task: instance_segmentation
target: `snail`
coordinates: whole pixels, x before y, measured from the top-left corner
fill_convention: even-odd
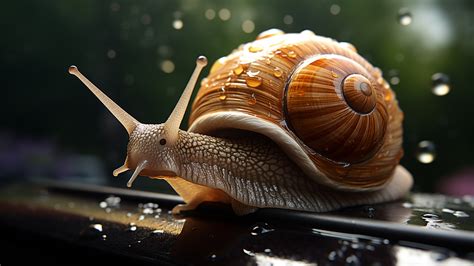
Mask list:
[[[393,92],[380,71],[359,55],[353,45],[317,35],[307,30],[300,33],[286,34],[276,28],[260,33],[255,41],[244,44],[227,56],[216,61],[211,68],[209,76],[204,78],[192,106],[188,132],[179,128],[201,70],[207,65],[207,59],[203,56],[198,57],[195,69],[177,104],[166,122],[159,124],[142,124],[126,112],[97,88],[72,65],[68,71],[79,78],[111,112],[127,130],[130,138],[125,163],[113,172],[114,177],[128,170],[135,169],[127,185],[129,188],[139,175],[166,180],[186,202],[173,208],[174,213],[194,209],[201,203],[207,201],[230,204],[237,215],[245,215],[261,208],[276,208],[316,212],[324,212],[361,204],[372,204],[399,199],[409,191],[413,183],[411,174],[399,164],[402,155],[402,125],[403,115]]]

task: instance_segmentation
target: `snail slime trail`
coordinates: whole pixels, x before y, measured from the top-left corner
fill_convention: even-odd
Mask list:
[[[165,179],[185,201],[184,205],[176,206],[172,211],[179,212],[193,209],[206,200],[231,204],[236,214],[243,215],[261,208],[277,208],[321,212],[362,204],[370,204],[399,199],[409,191],[413,183],[411,174],[399,164],[402,154],[402,129],[403,113],[400,109],[394,93],[380,71],[359,55],[353,45],[317,35],[310,31],[286,34],[282,30],[271,29],[258,35],[255,41],[241,45],[229,55],[221,58],[212,65],[209,75],[203,79],[197,95],[192,104],[188,132],[179,129],[200,72],[208,62],[203,55],[196,60],[196,67],[176,106],[164,123],[143,125],[117,105],[86,78],[73,65],[68,71],[79,78],[120,122],[127,131],[130,139],[124,164],[114,171],[114,175],[133,170],[128,186],[132,186],[138,175]]]

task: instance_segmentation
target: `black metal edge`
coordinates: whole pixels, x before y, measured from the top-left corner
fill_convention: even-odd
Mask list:
[[[267,219],[273,219],[286,222],[291,221],[299,224],[303,224],[317,228],[347,233],[372,236],[388,239],[390,241],[406,241],[427,244],[433,246],[445,247],[452,250],[466,252],[470,252],[474,251],[474,233],[467,231],[460,230],[456,231],[446,231],[421,227],[415,225],[401,224],[390,222],[380,221],[376,221],[360,218],[354,219],[328,214],[321,214],[275,209],[261,209],[257,215]]]
[[[290,221],[300,225],[304,225],[316,228],[330,230],[339,232],[371,236],[388,239],[391,241],[408,241],[443,247],[453,250],[462,251],[474,251],[474,233],[462,230],[452,231],[445,231],[441,230],[424,228],[419,226],[382,221],[377,221],[361,218],[353,219],[331,214],[313,213],[280,209],[261,209],[251,216],[266,220],[273,220],[286,223]],[[92,193],[101,195],[106,194],[145,200],[154,200],[176,205],[184,203],[181,197],[174,195],[117,188],[85,184],[68,183],[60,182],[47,182],[41,181],[39,185],[47,186],[50,189],[74,192]]]

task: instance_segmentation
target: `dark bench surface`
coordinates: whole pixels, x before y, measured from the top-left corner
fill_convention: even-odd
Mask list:
[[[2,248],[4,255],[0,255],[0,263],[11,260],[18,262],[34,259],[52,264],[83,264],[91,260],[107,258],[108,262],[128,262],[207,265],[218,264],[233,265],[294,263],[298,265],[315,264],[322,265],[336,263],[354,265],[421,265],[432,264],[473,265],[474,256],[474,197],[451,198],[440,195],[412,194],[404,201],[350,208],[335,212],[318,214],[280,210],[261,210],[254,214],[243,217],[235,217],[227,207],[214,204],[206,204],[195,211],[179,216],[171,215],[170,210],[181,201],[179,197],[162,194],[112,188],[72,184],[42,182],[4,185],[0,190],[0,228]],[[20,250],[27,256],[14,257],[11,253]]]

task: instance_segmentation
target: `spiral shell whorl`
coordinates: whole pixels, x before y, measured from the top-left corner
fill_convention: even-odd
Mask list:
[[[345,100],[352,109],[356,112],[363,114],[367,114],[374,110],[376,103],[376,95],[373,91],[373,87],[368,79],[362,75],[358,74],[351,74],[345,78],[343,84],[342,89]]]
[[[374,89],[369,73],[361,66],[352,60],[338,55],[321,55],[314,58],[309,58],[308,62],[295,71],[288,85],[287,91],[286,112],[287,121],[292,130],[309,148],[333,161],[343,163],[358,163],[370,158],[382,145],[387,125],[388,115],[384,101],[383,93]]]

